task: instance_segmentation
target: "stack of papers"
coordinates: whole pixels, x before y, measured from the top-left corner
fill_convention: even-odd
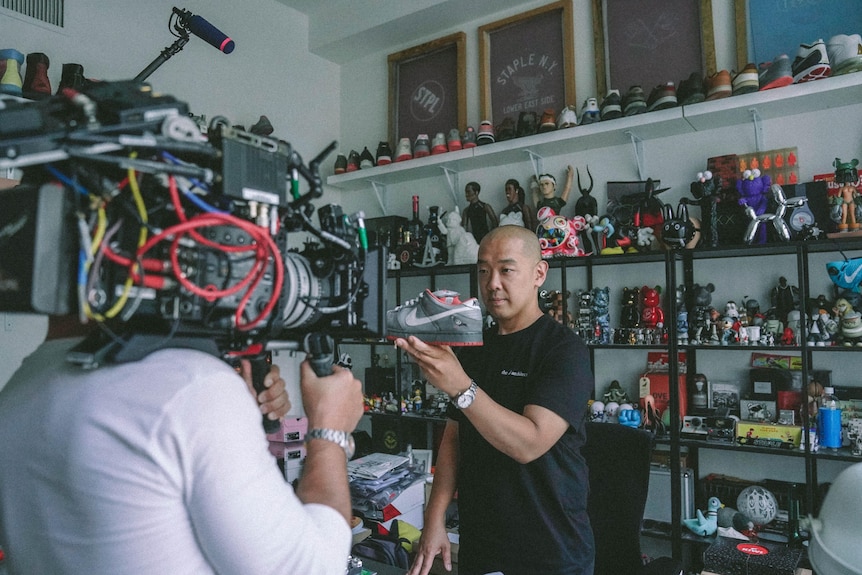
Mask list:
[[[370,479],[378,479],[395,469],[410,462],[407,457],[382,453],[374,453],[348,462],[347,467],[348,474],[352,477]]]

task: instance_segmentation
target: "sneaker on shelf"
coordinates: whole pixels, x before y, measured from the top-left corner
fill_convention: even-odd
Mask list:
[[[575,105],[569,105],[562,109],[557,118],[557,129],[562,129],[578,126],[578,119]]]
[[[271,122],[266,115],[260,115],[260,116],[257,122],[248,129],[253,134],[266,136],[270,135],[274,132],[274,128]]]
[[[429,156],[431,153],[430,146],[430,142],[429,138],[427,134],[420,134],[416,139],[414,143],[413,150],[413,158],[419,158]]]
[[[347,157],[343,154],[338,154],[335,161],[334,172],[336,174],[341,174],[347,172]]]
[[[831,64],[833,76],[862,71],[862,36],[858,34],[847,35],[843,34],[839,34],[830,38],[826,46],[827,50],[828,58]]]
[[[494,128],[491,122],[487,120],[485,120],[480,123],[478,133],[476,137],[476,142],[478,146],[490,144],[496,142]]]
[[[600,105],[600,117],[602,121],[622,117],[622,100],[618,89],[609,89],[602,101]]]
[[[449,132],[446,143],[448,151],[454,151],[461,150],[463,146],[460,134],[458,128],[452,128]]]
[[[798,50],[795,58],[791,65],[791,71],[794,83],[802,83],[824,78],[831,75],[831,67],[828,56],[825,43],[822,39],[818,39],[817,41],[811,44],[801,44]]]
[[[416,298],[408,301],[386,312],[387,339],[393,340],[414,335],[427,344],[457,346],[479,346],[483,344],[483,321],[481,308],[476,297],[462,301],[457,292],[446,290],[431,291],[427,289]]]
[[[732,82],[732,94],[733,96],[755,92],[759,90],[759,76],[757,68],[754,63],[748,63],[744,68],[733,77]]]
[[[793,83],[792,69],[789,57],[785,54],[781,54],[775,58],[772,62],[761,63],[759,75],[759,90],[762,91],[786,86]]]
[[[523,137],[533,135],[538,132],[539,124],[539,119],[535,111],[531,111],[520,112],[517,126],[516,137]]]
[[[505,116],[499,126],[495,126],[496,141],[503,141],[515,138],[516,132],[516,125],[514,119],[509,116]]]
[[[732,80],[730,74],[727,70],[721,70],[705,78],[706,94],[705,100],[710,101],[732,96],[733,92],[732,86]]]
[[[23,96],[32,99],[44,99],[52,94],[52,90],[49,77],[47,72],[50,66],[50,60],[46,54],[37,52],[27,54],[26,59],[26,69],[23,80],[22,90]],[[0,79],[4,75],[5,70],[0,71]]]
[[[4,61],[6,68],[0,76],[0,93],[21,97],[22,95],[23,79],[21,75],[21,70],[24,66],[25,56],[22,52],[12,48],[0,50],[0,61]]]
[[[579,121],[579,125],[585,125],[597,122],[601,120],[600,115],[600,111],[596,97],[590,97],[585,100],[582,106]]]
[[[472,126],[468,126],[461,138],[461,144],[463,149],[473,148],[477,146],[477,135],[474,128]],[[493,132],[491,135],[493,139]]]
[[[625,116],[630,116],[645,112],[647,107],[644,91],[640,85],[632,85],[629,89],[623,99],[623,112]]]
[[[431,142],[431,155],[436,155],[448,152],[448,146],[447,148],[446,138],[443,132],[437,132]]]
[[[543,133],[556,130],[557,126],[556,127],[555,113],[553,109],[545,109],[541,117],[538,132]]]
[[[672,81],[656,86],[651,92],[647,102],[647,111],[649,112],[666,109],[677,106],[677,100],[675,84]]]
[[[678,104],[683,106],[703,102],[706,98],[705,87],[705,83],[704,79],[699,72],[692,72],[687,79],[680,81],[677,93]]]
[[[359,153],[354,150],[351,150],[348,156],[347,161],[347,166],[346,171],[351,172],[359,170],[361,161]]]
[[[378,145],[376,153],[376,165],[379,166],[387,165],[392,163],[392,151],[390,146],[387,141],[381,141]]]
[[[409,138],[404,137],[399,140],[396,149],[396,153],[395,162],[399,162],[409,160],[413,158],[412,146]]]
[[[375,167],[376,163],[374,157],[366,146],[363,150],[360,155],[360,169],[367,169]]]

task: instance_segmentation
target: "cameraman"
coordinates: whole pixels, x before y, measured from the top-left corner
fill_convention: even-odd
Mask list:
[[[347,479],[345,449],[323,438],[308,441],[305,468],[296,492],[286,483],[270,455],[260,422],[260,412],[282,415],[291,407],[276,367],[266,377],[269,388],[259,395],[260,408],[250,401],[248,391],[232,368],[213,356],[187,349],[162,349],[138,361],[86,371],[65,362],[64,355],[75,341],[54,339],[58,322],[52,320],[47,341],[26,359],[0,394],[0,544],[6,552],[10,573],[299,573],[308,574],[343,573],[350,547],[351,505]],[[362,413],[361,385],[350,372],[335,366],[333,375],[320,379],[304,361],[301,368],[301,389],[309,426],[352,432]],[[244,361],[243,375],[250,390],[250,365]]]

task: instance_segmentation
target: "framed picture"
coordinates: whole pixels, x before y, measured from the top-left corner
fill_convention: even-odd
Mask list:
[[[736,23],[737,55],[737,69],[741,70],[749,62],[757,64],[771,62],[778,56],[786,54],[793,60],[801,43],[809,44],[819,39],[827,42],[833,36],[840,33],[849,34],[862,30],[862,14],[857,0],[819,0],[815,2],[789,2],[785,0],[734,0]]]
[[[499,125],[507,116],[516,122],[522,112],[535,112],[539,117],[546,108],[557,113],[575,98],[573,30],[573,15],[571,0],[564,0],[486,25],[479,27],[481,84],[480,91],[482,119]]]
[[[389,140],[394,147],[402,136],[410,138],[411,142],[420,134],[427,134],[431,139],[438,131],[447,134],[453,127],[463,131],[466,127],[466,34],[459,32],[388,56],[389,75]]]
[[[733,381],[718,381],[708,380],[708,408],[717,410],[728,409],[730,415],[740,416],[741,383]]]
[[[593,16],[597,86],[599,99],[605,95],[608,89],[618,89],[623,96],[631,86],[640,85],[647,96],[655,86],[672,81],[676,85],[694,73],[704,76],[713,74],[716,70],[716,62],[711,0],[593,0]]]
[[[433,451],[429,449],[413,449],[414,464],[416,468],[430,474],[432,465]]]
[[[748,421],[776,422],[777,418],[777,414],[776,401],[772,400],[758,399],[740,399],[740,419]]]

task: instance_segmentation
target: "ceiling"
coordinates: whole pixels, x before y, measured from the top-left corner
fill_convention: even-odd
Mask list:
[[[309,52],[339,64],[344,64],[368,54],[383,51],[396,46],[404,46],[418,39],[429,38],[457,27],[461,23],[467,22],[525,4],[525,0],[276,0],[283,4],[307,15],[309,22]]]

